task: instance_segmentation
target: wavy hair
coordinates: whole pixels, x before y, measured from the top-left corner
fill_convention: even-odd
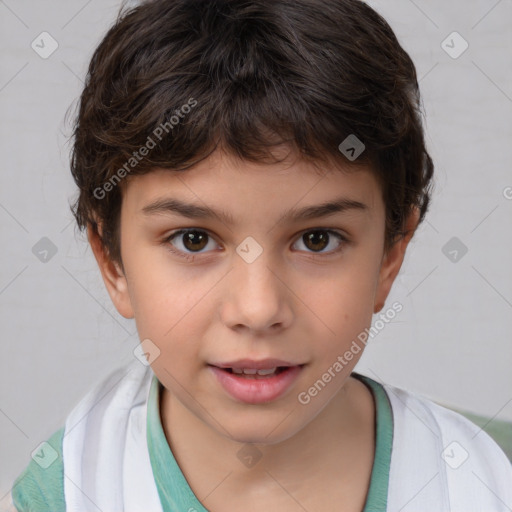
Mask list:
[[[345,168],[355,169],[368,165],[381,186],[386,212],[385,249],[405,234],[405,222],[413,207],[419,208],[421,224],[429,205],[434,165],[426,149],[421,115],[420,96],[415,66],[384,18],[361,0],[149,0],[130,8],[121,7],[116,21],[93,53],[74,123],[71,172],[80,191],[71,209],[80,229],[102,226],[100,239],[112,260],[121,264],[119,227],[123,188],[130,176],[147,173],[156,167],[185,171],[220,148],[249,161],[265,163],[275,161],[271,148],[284,143],[302,158],[316,162],[342,162]],[[337,147],[351,133],[364,143],[366,149],[354,162],[348,160]],[[157,144],[131,168],[119,186],[107,186],[126,165],[138,150],[148,144],[149,137]],[[196,103],[173,125],[169,122],[193,98]]]

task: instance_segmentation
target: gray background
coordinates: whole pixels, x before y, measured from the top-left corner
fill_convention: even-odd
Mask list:
[[[436,166],[436,188],[430,213],[412,241],[404,265],[385,308],[398,299],[404,310],[373,339],[356,369],[363,374],[448,404],[496,418],[512,420],[512,340],[512,232],[511,228],[512,208],[512,4],[511,0],[433,1],[394,0],[369,3],[385,16],[416,64],[426,113],[427,143]],[[76,192],[68,166],[70,124],[63,121],[67,109],[78,97],[92,51],[117,14],[119,1],[0,0],[0,37],[3,55],[0,73],[1,150],[0,223],[2,231],[0,278],[0,324],[2,328],[2,354],[0,372],[0,500],[29,460],[30,453],[64,423],[66,415],[94,383],[131,359],[138,340],[134,320],[124,320],[116,311],[104,287],[90,249],[75,229],[68,204]],[[30,46],[44,30],[50,33],[60,46],[48,59],[41,58]],[[457,59],[450,56],[442,47],[443,41],[456,30],[470,45]],[[58,248],[55,255],[42,263],[31,250],[45,236]],[[445,247],[451,237],[458,237],[457,262]],[[452,52],[461,49],[460,41],[447,39]],[[469,251],[461,257],[462,243]]]

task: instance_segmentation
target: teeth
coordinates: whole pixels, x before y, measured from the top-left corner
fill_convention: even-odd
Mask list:
[[[277,368],[275,366],[274,368],[268,369],[262,369],[257,371],[258,374],[261,375],[269,375],[275,373]]]
[[[277,369],[277,367],[273,367],[275,368],[267,369],[259,369],[261,370],[245,368],[243,369],[232,368],[233,373],[237,374],[256,375],[254,374],[263,375],[269,375],[275,373]]]

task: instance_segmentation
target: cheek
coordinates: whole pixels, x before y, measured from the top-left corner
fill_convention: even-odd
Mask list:
[[[188,313],[201,298],[201,289],[179,265],[171,265],[164,248],[149,247],[151,248],[130,251],[125,263],[127,271],[129,295],[134,311],[139,333],[148,337],[150,333],[156,337],[162,337],[182,318],[186,317]],[[125,243],[129,245],[129,239]]]
[[[135,299],[135,316],[140,339],[150,338],[161,351],[161,358],[158,363],[164,365],[175,373],[182,375],[186,368],[193,370],[204,359],[201,352],[202,341],[209,329],[213,317],[212,304],[208,293],[219,279],[209,278],[195,279],[188,274],[167,269],[166,272],[146,272],[145,279],[138,279],[133,288]]]
[[[311,304],[315,313],[335,332],[341,327],[346,328],[352,325],[356,327],[371,320],[373,312],[373,303],[378,275],[375,264],[371,261],[364,263],[360,257],[356,262],[349,265],[340,265],[338,269],[333,268],[328,278],[319,281],[317,277],[313,276],[308,281],[308,288],[306,304]],[[343,333],[336,332],[337,336]]]
[[[152,293],[147,297],[147,301],[141,303],[142,307],[137,312],[137,329],[141,339],[149,338],[159,350],[159,355],[152,363],[152,368],[162,381],[172,386],[175,378],[178,383],[188,381],[204,362],[201,351],[201,342],[206,327],[201,322],[201,313],[205,319],[209,317],[201,312],[200,299],[192,295],[186,297],[182,294],[177,295],[169,293],[158,295]]]
[[[349,363],[344,363],[347,367],[345,371],[349,372],[357,362],[363,353],[365,345],[360,342],[360,337],[371,324],[373,314],[376,280],[377,273],[375,263],[370,257],[366,262],[362,256],[353,263],[340,266],[339,271],[332,274],[330,279],[322,280],[323,286],[317,286],[319,280],[312,277],[307,298],[304,302],[310,308],[303,311],[310,318],[306,324],[315,323],[310,334],[312,338],[319,340],[313,356],[319,363],[317,370],[321,373],[334,364],[338,357],[350,350],[355,341],[356,349]]]
[[[166,286],[160,281],[153,286],[147,281],[142,288],[135,292],[137,297],[136,302],[135,314],[140,333],[144,332],[149,337],[154,337],[160,343],[168,347],[172,346],[175,342],[186,343],[191,346],[205,327],[201,321],[212,317],[203,310],[206,304],[204,300],[205,293],[199,290],[195,291],[180,289],[175,281],[172,286]]]

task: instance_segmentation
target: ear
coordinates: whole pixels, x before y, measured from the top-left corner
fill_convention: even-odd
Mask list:
[[[402,265],[405,255],[406,249],[418,225],[420,212],[415,206],[406,221],[406,233],[405,237],[395,242],[388,250],[383,257],[379,274],[379,281],[376,290],[374,308],[374,313],[379,312],[384,306],[387,297],[391,289],[393,283]]]
[[[126,318],[135,318],[128,291],[127,281],[125,276],[119,265],[111,260],[100,239],[101,227],[98,223],[98,229],[100,234],[94,229],[91,224],[88,224],[87,230],[89,242],[99,267],[104,282],[111,299],[119,313]]]

